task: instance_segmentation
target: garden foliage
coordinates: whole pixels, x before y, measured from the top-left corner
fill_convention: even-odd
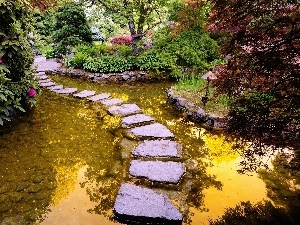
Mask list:
[[[9,120],[12,114],[17,111],[25,111],[24,107],[26,100],[33,104],[35,100],[34,97],[36,93],[37,83],[33,80],[31,66],[33,62],[33,53],[29,41],[29,34],[31,30],[30,23],[30,15],[29,8],[22,0],[8,0],[6,1],[0,1],[0,19],[1,23],[0,28],[0,38],[1,42],[0,49],[0,124],[3,125],[4,120]]]
[[[227,41],[222,50],[228,59],[226,64],[217,68],[219,73],[218,90],[236,99],[233,103],[229,115],[229,131],[254,142],[266,142],[285,146],[293,144],[299,138],[300,130],[300,51],[300,10],[299,1],[295,0],[287,1],[270,1],[266,0],[260,1],[253,0],[243,1],[229,1],[213,0],[213,13],[209,28],[212,32],[216,30],[229,33],[231,38]]]
[[[82,7],[78,4],[73,2],[65,5],[61,7],[56,11],[55,15],[55,21],[53,27],[54,31],[52,37],[54,43],[53,50],[55,56],[61,57],[70,53],[72,48],[73,47],[79,44],[84,44],[84,43],[88,44],[92,43],[92,33],[90,27],[88,26],[86,16]]]

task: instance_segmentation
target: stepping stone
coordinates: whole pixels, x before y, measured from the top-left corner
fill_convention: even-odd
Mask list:
[[[153,138],[172,138],[176,137],[174,135],[168,128],[163,125],[158,123],[154,123],[154,124],[147,125],[133,128],[128,131],[128,134],[131,135],[142,138],[152,137]]]
[[[114,106],[108,109],[108,113],[114,116],[128,116],[126,115],[141,113],[141,109],[135,104],[124,104],[120,106]]]
[[[76,94],[73,94],[74,97],[83,98],[84,98],[95,95],[96,91],[93,91],[86,90],[82,91]]]
[[[111,106],[120,104],[124,102],[123,100],[115,98],[111,99],[102,100],[101,103],[105,106]]]
[[[176,184],[179,182],[185,171],[185,166],[183,163],[177,162],[167,161],[169,162],[155,161],[150,161],[132,160],[131,163],[129,170],[130,175],[137,177],[143,177],[151,181],[161,182],[172,183]]]
[[[145,140],[140,144],[132,151],[132,155],[136,157],[173,157],[177,158],[181,157],[182,149],[182,145],[177,143],[178,142],[167,140]]]
[[[56,85],[55,84],[55,83],[51,81],[49,82],[44,82],[39,84],[40,87],[48,87]]]
[[[137,114],[135,115],[130,116],[123,118],[122,119],[122,126],[126,128],[127,127],[129,127],[140,123],[149,122],[153,122],[154,120],[155,119],[147,115],[143,114]]]
[[[58,94],[71,94],[76,92],[77,90],[77,88],[63,88],[65,89],[53,90],[53,91]]]
[[[48,77],[49,76],[43,75],[37,77],[41,80],[39,81],[44,80],[48,79]]]
[[[52,82],[52,80],[50,79],[45,79],[43,80],[39,80],[39,84],[44,83]]]
[[[114,213],[119,221],[120,222],[129,222],[127,224],[131,224],[130,222],[142,222],[138,224],[147,224],[150,222],[154,222],[164,224],[171,224],[173,225],[182,224],[182,215],[165,194],[161,194],[154,191],[150,189],[137,186],[130,184],[123,184],[120,189],[118,193],[114,207]]]
[[[56,85],[54,86],[48,87],[47,89],[51,90],[51,91],[63,89],[63,85]]]
[[[101,93],[103,94],[99,94],[88,98],[86,99],[93,102],[95,102],[105,99],[109,98],[111,95],[106,93]]]
[[[42,76],[46,75],[45,72],[37,72],[36,71],[35,76],[39,76],[37,77]]]

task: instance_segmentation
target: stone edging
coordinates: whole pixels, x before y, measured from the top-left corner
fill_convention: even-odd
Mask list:
[[[135,82],[139,82],[156,81],[167,80],[167,78],[153,76],[151,72],[145,71],[126,71],[122,73],[95,73],[89,72],[79,69],[68,69],[63,67],[53,70],[46,70],[44,73],[49,74],[74,77],[83,78],[87,79],[93,82],[106,83],[121,83],[128,82],[126,83]]]
[[[177,96],[173,93],[173,89],[174,87],[169,88],[171,89],[166,90],[167,97],[169,102],[173,105],[174,108],[184,113],[187,118],[198,123],[202,124],[206,127],[216,129],[224,129],[226,125],[226,122],[224,117],[219,116],[211,114],[205,113],[204,109],[196,107],[195,105],[189,102],[184,98]]]

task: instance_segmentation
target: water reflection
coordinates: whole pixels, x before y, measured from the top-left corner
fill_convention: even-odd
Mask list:
[[[56,81],[70,87],[76,86],[81,90],[95,90],[99,93],[111,93],[113,97],[120,98],[139,105],[144,112],[154,117],[156,121],[165,125],[175,134],[176,140],[183,145],[183,156],[179,160],[186,164],[187,170],[185,175],[178,185],[171,185],[154,183],[141,179],[137,179],[128,175],[128,170],[131,159],[130,151],[137,145],[138,141],[124,139],[124,129],[120,129],[120,118],[107,115],[106,110],[99,104],[93,104],[69,97],[58,96],[46,91],[42,95],[34,113],[27,119],[16,125],[13,130],[1,136],[0,145],[0,222],[19,221],[30,224],[39,219],[41,224],[117,224],[113,217],[112,208],[121,183],[126,182],[150,187],[169,196],[172,201],[184,215],[184,224],[209,224],[209,218],[214,219],[223,214],[225,208],[234,207],[242,201],[250,201],[253,206],[264,199],[275,198],[276,188],[297,189],[298,181],[291,186],[293,178],[282,186],[276,178],[271,185],[266,181],[277,174],[270,175],[270,171],[261,171],[259,176],[255,173],[250,176],[237,173],[241,159],[237,153],[231,150],[237,144],[230,141],[222,135],[209,133],[198,125],[184,119],[167,103],[164,91],[170,84],[155,84],[151,85],[139,84],[135,86],[123,85],[102,85],[64,78],[55,77]],[[288,174],[283,174],[280,179],[284,178]],[[299,206],[299,202],[294,203]],[[268,196],[266,191],[267,184]]]
[[[217,220],[211,221],[210,225],[235,224],[283,224],[295,225],[300,223],[300,217],[299,213],[300,209],[300,173],[294,174],[284,168],[283,164],[288,164],[288,161],[283,158],[278,154],[272,162],[273,168],[272,170],[260,169],[259,175],[265,183],[267,190],[267,195],[272,201],[267,200],[252,204],[248,201],[242,202],[231,208],[227,208],[223,216]]]

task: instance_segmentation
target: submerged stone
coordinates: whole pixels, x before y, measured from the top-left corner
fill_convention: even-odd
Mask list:
[[[112,98],[114,99],[110,99],[102,100],[101,103],[105,106],[111,106],[120,104],[124,102],[123,100],[116,98]]]
[[[141,113],[141,109],[135,104],[125,104],[118,106],[114,106],[108,109],[108,113],[114,116],[125,116],[133,114]]]
[[[71,94],[77,91],[77,88],[63,88],[65,89],[53,90],[53,91],[58,94]]]
[[[172,183],[178,183],[185,171],[185,166],[183,163],[168,161],[169,162],[155,161],[150,161],[133,160],[131,163],[129,171],[130,175],[137,177],[143,177],[151,181],[163,182]]]
[[[54,82],[50,81],[51,82],[40,83],[39,86],[42,87],[48,87],[56,85]]]
[[[111,95],[106,93],[101,93],[103,94],[99,94],[88,98],[86,99],[93,102],[95,102],[105,99],[109,98]]]
[[[138,145],[132,152],[133,155],[137,157],[174,157],[178,158],[181,157],[182,147],[183,146],[174,141],[166,140],[145,140],[145,141]]]
[[[130,116],[123,118],[122,119],[122,126],[124,127],[128,127],[141,123],[150,122],[154,121],[154,118],[151,117],[147,115],[143,114],[138,114]]]
[[[75,97],[82,98],[84,98],[89,97],[95,95],[96,91],[84,90],[78,93],[72,95]]]
[[[182,216],[180,212],[175,207],[167,196],[156,192],[147,188],[139,187],[134,185],[128,184],[123,184],[120,189],[118,193],[114,207],[114,213],[120,222],[126,222],[130,224],[130,222],[140,222],[141,224],[145,224],[153,222],[160,222],[170,224],[182,224]]]
[[[149,137],[156,138],[173,138],[175,137],[173,133],[166,127],[163,125],[158,123],[154,123],[154,124],[147,125],[133,128],[128,131],[128,134],[136,137],[143,138],[151,138]]]

